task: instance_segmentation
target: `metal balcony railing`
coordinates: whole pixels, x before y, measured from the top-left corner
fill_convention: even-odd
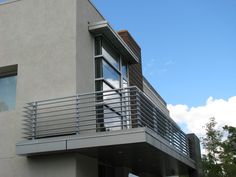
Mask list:
[[[123,89],[117,89],[111,90],[77,95],[73,96],[54,99],[39,101],[28,103],[25,108],[24,131],[27,139],[35,139],[59,136],[71,135],[87,133],[91,133],[107,131],[114,131],[142,127],[147,127],[159,135],[166,140],[174,147],[185,155],[189,156],[189,149],[188,140],[185,134],[180,129],[173,120],[165,116],[159,108],[141,91],[135,87],[130,87]]]

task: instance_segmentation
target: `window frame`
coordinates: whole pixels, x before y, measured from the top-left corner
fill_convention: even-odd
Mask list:
[[[124,88],[124,80],[125,80],[127,84],[127,88],[129,85],[129,69],[128,64],[124,59],[124,58],[118,51],[111,43],[110,41],[106,39],[106,37],[102,35],[99,35],[94,37],[94,57],[95,67],[94,65],[95,71],[95,90],[98,91],[102,91],[103,89],[103,84],[104,84],[108,85],[111,89],[115,89]],[[98,117],[97,115],[98,121],[97,119],[99,126],[98,124],[97,130],[102,131],[107,131],[106,126],[106,122],[103,120],[102,122],[102,116],[99,116],[106,111],[104,111],[106,108],[107,110],[112,112],[117,115],[120,116],[120,129],[127,128],[130,120],[130,118],[127,118],[127,116],[123,114],[124,109],[122,105],[121,104],[121,110],[117,112],[117,111],[108,105],[105,105],[103,98],[101,100],[97,100],[98,106],[96,107],[100,109]],[[103,66],[103,62],[105,62],[110,67],[118,74],[119,78],[119,88],[114,87],[109,81],[108,82],[104,76]],[[119,56],[119,66],[117,67],[112,64],[106,57],[103,53],[103,40],[105,40],[106,44],[108,44],[109,49],[114,50]],[[116,92],[120,95],[121,103],[122,104],[122,99],[123,93],[122,93],[117,90]],[[127,67],[126,68],[126,72],[124,76],[123,74],[123,66]],[[101,109],[101,108],[105,109],[102,112]],[[100,49],[96,48],[100,46]],[[104,102],[104,105],[100,105],[103,104]],[[96,72],[99,71],[99,73]],[[99,88],[100,90],[97,89]],[[105,117],[104,115],[103,118]]]
[[[13,79],[15,79],[14,86],[14,97],[13,100],[14,98],[13,106],[11,107],[9,107],[6,109],[1,110],[0,108],[0,113],[3,112],[11,111],[15,109],[16,105],[16,100],[17,102],[16,98],[17,86],[17,75],[18,65],[16,64],[14,65],[12,65],[0,67],[0,80],[3,79],[12,77],[16,77]],[[9,102],[7,102],[7,107],[9,104]],[[9,95],[9,99],[11,96],[13,95]],[[4,101],[3,103],[5,103]]]

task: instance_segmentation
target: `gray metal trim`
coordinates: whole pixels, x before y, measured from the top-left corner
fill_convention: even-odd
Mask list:
[[[189,157],[189,147],[188,140],[186,136],[172,119],[162,113],[158,106],[153,102],[141,91],[135,87],[129,87],[122,89],[116,89],[82,94],[66,97],[39,101],[28,103],[24,113],[24,130],[25,138],[31,140],[38,139],[45,139],[58,136],[65,137],[76,134],[80,136],[83,134],[115,131],[124,131],[128,129],[135,129],[141,127],[146,127],[148,128],[167,141],[169,145],[170,145],[184,155]],[[127,123],[123,124],[123,120],[128,120],[128,119],[132,120]]]
[[[130,63],[139,63],[140,59],[140,58],[135,55],[134,53],[123,40],[118,34],[119,33],[115,32],[108,23],[107,21],[99,21],[101,22],[91,23],[90,22],[88,29],[91,33],[95,35],[99,35],[101,34],[107,37],[113,44],[122,54],[126,58],[128,58]]]
[[[87,134],[80,134],[78,137],[77,135],[61,137],[50,138],[35,140],[27,140],[16,144],[16,153],[19,155],[38,155],[44,153],[49,154],[47,153],[52,153],[64,151],[71,151],[84,149],[89,148],[97,148],[107,146],[123,145],[139,143],[147,143],[152,146],[164,153],[174,158],[188,166],[196,170],[196,163],[189,157],[182,154],[169,144],[169,142],[164,139],[156,134],[151,130],[147,128],[143,128],[138,128],[118,131],[104,132],[98,132]]]

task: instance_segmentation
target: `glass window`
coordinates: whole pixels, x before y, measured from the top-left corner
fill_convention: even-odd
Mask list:
[[[122,67],[121,71],[122,69],[121,73],[122,71],[122,76],[127,79],[128,75],[127,68],[127,64],[123,62],[122,63]]]
[[[112,68],[107,62],[103,60],[103,78],[108,82],[115,88],[120,88],[120,78],[119,73],[116,72],[118,71],[114,71],[116,70]]]
[[[119,63],[120,59],[118,58],[120,58],[118,53],[115,52],[114,49],[112,49],[103,39],[103,42],[102,53],[106,60],[116,68],[119,70]]]
[[[14,76],[8,76],[0,77],[0,112],[5,111],[11,110],[15,108],[16,100],[16,75],[12,75]]]
[[[121,103],[120,104],[121,99],[121,95],[116,91],[110,91],[108,90],[112,90],[112,88],[104,82],[100,81],[101,82],[96,84],[102,84],[102,89],[100,89],[104,91],[108,91],[110,92],[104,92],[101,97],[99,96],[97,97],[101,99],[99,100],[98,98],[97,100],[105,102],[103,103],[110,108],[112,108],[110,109],[117,112],[117,113],[121,111],[121,107],[120,109]]]
[[[96,58],[95,61],[95,78],[101,78],[103,74],[102,73],[102,64],[101,60],[103,59],[99,58]]]
[[[104,109],[104,125],[106,129],[106,131],[117,130],[121,130],[121,116],[115,112],[111,110],[111,109],[107,107],[107,108]]]
[[[129,87],[128,86],[128,82],[124,79],[123,80],[123,88]]]
[[[110,92],[97,93],[96,96],[97,105],[96,106],[97,131],[104,131],[119,130],[123,128],[128,127],[130,123],[128,111],[122,107],[122,95],[123,95],[120,91],[116,90],[110,91],[113,89],[117,89],[122,87],[124,88],[128,87],[128,82],[127,63],[123,63],[120,55],[112,46],[112,45],[101,36],[95,39],[95,55],[98,57],[95,57],[95,70],[96,84],[95,82],[96,91],[108,91]],[[127,100],[123,98],[126,104]]]

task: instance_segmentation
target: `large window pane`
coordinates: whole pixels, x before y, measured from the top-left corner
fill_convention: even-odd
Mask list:
[[[114,49],[112,49],[103,39],[102,55],[103,53],[103,55],[106,59],[111,64],[116,68],[119,70],[119,63],[120,59],[119,58],[119,54],[114,51]]]
[[[112,68],[108,63],[103,60],[103,78],[107,81],[115,88],[120,88],[120,78],[119,74],[115,71],[116,70]]]
[[[104,82],[103,83],[103,91],[107,91],[109,92],[104,92],[103,95],[103,100],[104,104],[112,110],[118,113],[120,113],[121,109],[121,96],[119,92],[117,91],[108,91],[113,89],[112,88]]]
[[[10,76],[8,77],[0,77],[0,112],[2,111],[6,111],[11,110],[15,108],[16,98],[16,76]]]
[[[122,87],[124,88],[128,87],[128,82],[127,63],[123,62],[120,55],[115,48],[114,49],[111,43],[110,43],[102,37],[100,37],[95,39],[95,55],[97,56],[101,55],[104,57],[95,57],[95,67],[96,87],[96,91],[105,91],[96,94],[97,98],[96,99],[97,103],[96,107],[97,131],[104,131],[119,130],[130,126],[130,120],[128,104],[128,99],[120,97],[123,96],[128,96],[119,90],[111,90],[114,89],[118,89]]]

